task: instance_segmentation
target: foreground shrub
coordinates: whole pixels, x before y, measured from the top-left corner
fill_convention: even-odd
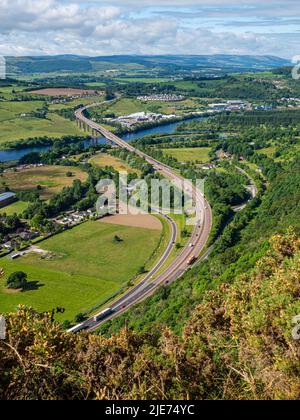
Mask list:
[[[20,307],[18,313],[8,315],[8,335],[6,341],[0,342],[0,399],[300,399],[300,342],[292,337],[292,318],[300,314],[300,240],[290,231],[286,236],[276,236],[271,240],[272,248],[258,264],[256,270],[237,279],[233,285],[224,285],[218,289],[207,293],[204,300],[193,313],[180,337],[176,336],[168,329],[161,327],[159,334],[138,334],[126,328],[109,338],[85,333],[74,335],[63,332],[58,324],[54,323],[49,315],[39,315],[31,309]]]

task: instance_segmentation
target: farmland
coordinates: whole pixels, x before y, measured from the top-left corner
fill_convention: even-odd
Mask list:
[[[0,102],[0,121],[1,125],[0,140],[0,144],[8,143],[17,140],[38,137],[48,136],[54,138],[58,138],[70,135],[82,135],[83,132],[77,127],[76,123],[66,119],[54,113],[48,113],[45,119],[36,117],[32,114],[42,107],[43,103],[38,101],[31,102]]]
[[[42,89],[30,92],[33,94],[36,94],[48,96],[68,96],[66,97],[73,96],[77,96],[91,94],[95,94],[95,91],[91,90],[74,89],[70,88],[50,88],[46,89]]]
[[[49,105],[49,110],[52,111],[64,109],[73,109],[79,106],[80,105],[87,105],[95,103],[95,101],[98,103],[105,100],[103,96],[99,96],[97,97],[88,97],[80,98],[69,100],[65,102],[59,103],[54,103]]]
[[[200,109],[198,104],[192,99],[188,99],[179,103],[173,102],[157,101],[153,101],[147,102],[132,98],[121,98],[105,109],[105,114],[113,114],[116,116],[122,116],[140,112],[149,112],[167,114],[175,114],[181,115],[186,112],[193,112]],[[103,112],[103,109],[99,108],[98,111],[99,113]],[[97,111],[97,108],[94,110]]]
[[[10,121],[15,119],[19,117],[24,113],[29,114],[33,112],[35,112],[43,107],[43,105],[44,105],[42,101],[36,101],[18,102],[8,101],[6,102],[0,102],[0,117],[1,127],[4,122],[8,120]]]
[[[132,169],[127,163],[116,157],[104,153],[100,153],[90,159],[90,163],[96,166],[101,167],[113,167],[116,171],[121,172],[121,171],[131,173],[137,173],[140,171]]]
[[[5,272],[5,278],[0,280],[0,307],[3,312],[14,310],[18,304],[30,305],[40,311],[46,311],[58,306],[64,307],[66,311],[64,315],[59,315],[58,320],[73,319],[77,313],[86,311],[113,295],[129,281],[135,277],[141,266],[145,265],[156,249],[159,243],[161,232],[154,230],[107,224],[96,222],[87,222],[71,230],[58,235],[39,244],[42,249],[49,252],[49,257],[45,258],[32,253],[13,262],[7,258],[3,258],[0,263]],[[32,289],[22,293],[8,293],[5,287],[5,280],[10,273],[21,270],[27,272]],[[117,235],[123,241],[116,243],[113,239]]]
[[[163,151],[165,155],[168,155],[176,158],[178,161],[183,162],[194,162],[198,161],[202,163],[206,163],[210,161],[209,153],[211,149],[207,147],[203,147],[199,148],[186,148],[168,149],[164,149]]]
[[[149,214],[117,214],[115,215],[109,216],[102,219],[101,222],[102,223],[114,224],[127,226],[143,228],[151,230],[155,230],[162,231],[162,223],[159,218]]]
[[[165,83],[170,82],[171,79],[170,78],[150,77],[146,77],[140,76],[142,77],[116,77],[115,80],[121,83],[147,83],[151,84],[160,83]]]
[[[37,191],[37,186],[40,186],[39,192],[42,199],[48,199],[59,191],[64,187],[71,186],[75,178],[84,181],[87,179],[87,174],[78,168],[77,167],[53,166],[45,166],[42,167],[26,169],[16,172],[7,172],[1,175],[0,182],[0,190],[2,193],[6,186],[15,192],[24,191]],[[71,172],[73,176],[68,177],[66,172]]]
[[[111,105],[107,110],[108,113],[113,113],[117,116],[121,116],[139,112],[143,111],[147,111],[147,106],[140,101],[135,99],[123,98],[122,98]]]
[[[18,201],[16,202],[11,204],[5,207],[1,208],[0,209],[0,214],[4,214],[4,213],[9,216],[15,214],[20,215],[25,211],[28,206],[28,203],[20,201]]]

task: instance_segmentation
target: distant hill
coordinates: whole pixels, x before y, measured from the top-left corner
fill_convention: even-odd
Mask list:
[[[112,69],[157,69],[173,71],[200,69],[209,69],[231,71],[266,70],[291,65],[288,60],[272,56],[249,56],[227,55],[216,55],[182,56],[178,55],[162,56],[111,56],[91,57],[68,55],[61,55],[59,56],[25,57],[7,57],[7,62],[9,75],[38,73],[45,73],[62,71],[75,72],[88,72]]]

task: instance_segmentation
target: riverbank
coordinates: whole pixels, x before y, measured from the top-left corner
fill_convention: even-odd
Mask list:
[[[160,134],[172,134],[176,132],[177,128],[182,123],[183,119],[179,121],[177,121],[162,125],[157,125],[154,127],[143,129],[139,131],[135,132],[129,132],[121,136],[124,141],[129,142],[133,141],[139,138],[151,135]],[[12,161],[17,161],[27,154],[35,152],[41,153],[46,152],[50,150],[54,147],[54,143],[51,145],[45,145],[29,147],[9,149],[0,149],[0,162],[4,163]],[[83,141],[86,149],[95,144],[95,139],[87,138],[81,138],[80,141]],[[96,139],[96,144],[100,145],[106,143],[106,139],[104,137],[100,137]],[[200,116],[195,116],[185,120],[201,120],[206,117],[202,115]]]

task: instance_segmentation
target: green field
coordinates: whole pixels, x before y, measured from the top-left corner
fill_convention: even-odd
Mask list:
[[[20,201],[15,202],[5,207],[1,208],[0,209],[0,214],[13,215],[13,214],[22,215],[23,212],[27,209],[28,205],[28,203]]]
[[[199,83],[198,83],[195,81],[177,81],[172,83],[172,85],[176,87],[179,90],[187,91],[198,92],[199,88]]]
[[[78,128],[75,122],[73,122],[53,113],[48,113],[46,119],[40,118],[30,115],[43,107],[43,102],[37,101],[30,101],[26,102],[0,102],[0,120],[1,126],[0,139],[0,143],[4,143],[17,140],[35,137],[40,137],[47,136],[57,138],[69,135],[82,135],[83,131]]]
[[[105,100],[103,96],[99,96],[97,97],[85,98],[81,98],[75,99],[69,102],[64,103],[52,104],[49,105],[49,110],[52,111],[66,109],[73,109],[79,106],[80,105],[87,105],[92,104],[96,102],[99,103],[104,101]]]
[[[10,101],[17,97],[18,94],[23,92],[22,91],[25,89],[25,86],[24,86],[10,85],[12,86],[0,87],[0,97],[5,100],[8,101]],[[24,93],[27,97],[27,92],[25,92]]]
[[[189,239],[191,233],[194,227],[187,225],[187,220],[185,214],[170,214],[169,216],[174,220],[177,226],[177,233],[176,244],[180,244],[180,248],[178,249],[174,247],[168,258],[160,269],[155,275],[155,277],[159,276],[171,263],[182,251],[182,249],[186,244]],[[168,241],[170,234],[170,230],[169,226],[163,218],[160,218],[164,224],[164,228],[167,233],[165,235]],[[188,232],[188,236],[183,236],[183,230],[186,230]],[[165,243],[165,250],[168,243]]]
[[[106,86],[106,84],[102,82],[88,82],[90,83],[85,83],[85,86],[89,88],[102,88]]]
[[[129,173],[134,173],[139,174],[140,172],[139,170],[131,168],[127,163],[120,159],[111,155],[104,153],[100,153],[90,158],[89,163],[102,168],[109,167],[113,167],[116,171],[121,172],[121,171]]]
[[[0,95],[5,94],[12,94],[14,92],[18,93],[23,91],[26,88],[24,87],[23,87],[15,85],[10,85],[12,86],[1,87],[0,90]]]
[[[135,99],[123,98],[117,101],[108,108],[106,112],[113,113],[118,116],[128,115],[134,113],[145,111],[147,111],[147,106],[143,103],[142,102]]]
[[[167,78],[143,77],[118,77],[114,79],[118,82],[125,83],[123,82],[130,83],[146,83],[150,84],[161,83],[166,83],[170,81],[171,80]]]
[[[272,156],[273,156],[276,151],[276,147],[275,146],[271,146],[266,148],[260,149],[256,152],[259,154],[264,154],[269,157]]]
[[[60,321],[68,319],[72,320],[77,313],[87,311],[105,300],[114,294],[129,281],[135,277],[140,267],[144,265],[156,249],[160,240],[161,232],[152,230],[100,223],[101,222],[87,222],[71,230],[58,235],[39,244],[42,249],[51,252],[52,257],[44,260],[40,255],[32,254],[22,257],[18,260],[12,261],[7,257],[0,259],[0,266],[5,270],[5,278],[0,280],[0,304],[1,312],[13,311],[20,304],[31,305],[39,311],[48,311],[59,306],[63,307],[67,310],[64,315],[57,316]],[[31,290],[21,293],[8,293],[5,287],[5,280],[9,274],[20,270],[28,273],[30,282],[37,282],[35,286],[36,290]],[[117,244],[112,240],[116,234],[124,241]]]
[[[146,102],[131,98],[122,98],[116,101],[105,110],[105,114],[109,113],[113,113],[117,116],[122,116],[131,114],[139,112],[150,112],[166,114],[176,114],[180,115],[183,113],[188,112],[195,111],[199,109],[199,105],[192,99],[188,99],[184,101],[180,102],[170,102],[160,101]],[[98,113],[102,113],[104,111],[99,108]],[[97,111],[96,107],[94,111]]]
[[[6,121],[10,121],[20,117],[20,115],[24,113],[28,114],[42,108],[44,104],[43,103],[42,101],[37,101],[17,102],[13,102],[8,101],[4,102],[0,102],[0,116],[1,128],[3,123]]]
[[[174,157],[180,162],[195,162],[197,161],[202,163],[206,163],[210,161],[209,153],[212,149],[207,147],[202,147],[200,148],[187,148],[167,149],[163,149],[164,154],[167,155]]]

